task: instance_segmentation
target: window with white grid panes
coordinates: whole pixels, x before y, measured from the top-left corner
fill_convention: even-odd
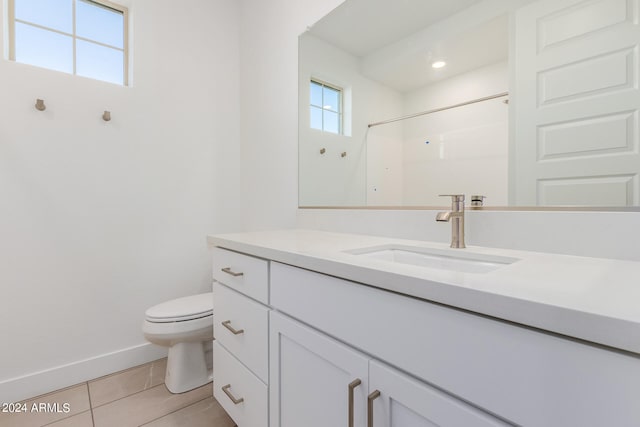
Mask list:
[[[77,0],[10,0],[9,26],[10,30],[10,59],[14,61],[122,85],[127,85],[127,9],[118,5],[107,1]]]

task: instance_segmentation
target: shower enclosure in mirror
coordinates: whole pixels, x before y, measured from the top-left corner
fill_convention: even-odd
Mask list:
[[[481,194],[487,196],[486,205],[497,207],[592,207],[637,211],[640,204],[638,115],[640,92],[638,85],[640,31],[637,0],[347,0],[299,37],[299,206],[320,207],[422,207],[446,205],[438,194]]]

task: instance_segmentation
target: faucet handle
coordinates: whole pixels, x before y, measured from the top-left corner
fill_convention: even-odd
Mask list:
[[[486,196],[482,195],[471,195],[471,206],[476,206],[474,207],[483,206],[484,202],[484,199],[486,199]]]

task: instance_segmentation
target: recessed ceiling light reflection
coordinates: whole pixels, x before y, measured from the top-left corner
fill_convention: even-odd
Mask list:
[[[432,63],[432,67],[436,69],[444,67],[446,64],[446,62],[442,61],[436,61]]]

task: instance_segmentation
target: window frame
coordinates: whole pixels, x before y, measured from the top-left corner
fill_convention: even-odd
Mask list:
[[[8,34],[9,42],[8,46],[9,54],[9,60],[16,62],[16,42],[15,25],[16,21],[28,25],[44,30],[69,37],[71,37],[73,45],[73,71],[71,75],[78,76],[77,71],[77,54],[76,41],[81,40],[123,52],[123,81],[122,86],[129,86],[129,41],[128,8],[107,0],[72,0],[72,34],[62,31],[26,21],[16,20],[15,13],[15,0],[8,0]],[[76,35],[76,5],[78,1],[83,1],[118,12],[122,13],[123,17],[123,48],[121,49],[87,38]],[[120,84],[84,76],[79,76],[91,79],[119,85]],[[58,71],[45,67],[37,66],[52,71]]]
[[[309,84],[316,84],[322,86],[324,93],[324,87],[337,91],[339,95],[338,106],[338,111],[324,108],[324,104],[319,106],[312,104],[309,98],[309,107],[321,108],[322,112],[322,128],[320,129],[311,127],[309,128],[337,135],[344,135],[344,96],[345,98],[344,89],[338,86],[316,78],[310,77]],[[336,133],[325,130],[324,122],[324,114],[326,110],[338,114],[338,132]]]

